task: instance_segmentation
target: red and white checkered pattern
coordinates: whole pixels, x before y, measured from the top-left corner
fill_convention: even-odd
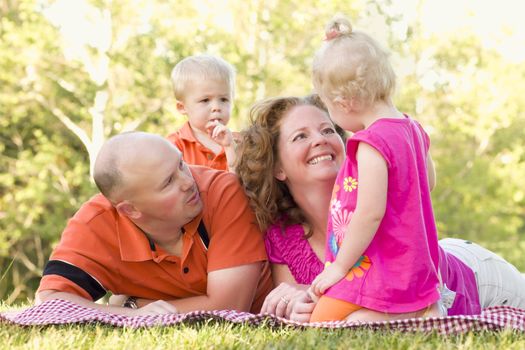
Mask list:
[[[408,332],[420,331],[424,332],[435,331],[442,334],[462,333],[468,331],[512,329],[525,332],[525,310],[502,306],[484,309],[480,315],[470,316],[455,316],[435,318],[415,318],[403,320],[378,322],[350,322],[340,321],[316,323],[300,323],[266,314],[255,314],[227,310],[217,311],[196,311],[183,314],[174,314],[147,316],[137,316],[131,317],[106,313],[101,311],[80,306],[65,300],[52,300],[39,305],[17,312],[8,312],[0,313],[0,323],[10,323],[25,326],[60,324],[100,323],[115,326],[136,328],[162,325],[167,326],[183,323],[191,323],[208,320],[227,321],[234,323],[245,323],[255,325],[266,324],[270,326],[295,326],[301,328],[311,327],[322,328],[365,328],[379,330],[387,329]]]

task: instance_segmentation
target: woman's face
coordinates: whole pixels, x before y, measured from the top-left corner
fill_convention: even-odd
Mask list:
[[[344,146],[342,140],[335,130],[334,125],[325,112],[314,106],[308,105],[294,106],[283,118],[280,128],[280,134],[278,142],[279,151],[277,164],[274,173],[276,178],[289,184],[294,185],[304,183],[314,183],[320,181],[334,181],[344,158]]]

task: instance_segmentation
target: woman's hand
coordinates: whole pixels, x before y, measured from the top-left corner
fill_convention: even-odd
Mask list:
[[[309,322],[312,313],[315,307],[316,302],[312,300],[307,292],[303,291],[301,294],[296,297],[293,304],[292,309],[288,318],[294,321],[306,323]]]
[[[306,294],[304,286],[293,284],[283,282],[269,293],[265,300],[261,309],[261,313],[268,313],[280,317],[289,318],[295,306],[296,302],[302,300]]]

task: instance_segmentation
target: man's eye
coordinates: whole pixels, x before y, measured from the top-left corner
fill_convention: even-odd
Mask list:
[[[227,98],[223,98],[222,97],[221,102],[229,102],[229,99]]]
[[[201,102],[205,103],[209,102],[209,100],[207,97],[206,99],[202,99]]]
[[[333,134],[335,133],[335,129],[333,128],[326,128],[321,131],[325,134]]]

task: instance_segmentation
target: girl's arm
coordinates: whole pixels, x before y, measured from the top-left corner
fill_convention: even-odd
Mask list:
[[[335,261],[327,267],[312,283],[312,292],[317,295],[323,294],[325,290],[335,284],[345,276],[356,262],[371,242],[380,224],[386,209],[388,182],[388,171],[386,161],[376,149],[362,141],[358,147],[357,153],[358,171],[358,191],[357,204],[351,220],[346,230],[343,241]]]
[[[427,165],[427,172],[429,187],[429,191],[431,191],[435,188],[436,182],[436,174],[434,165],[430,152],[428,152],[426,161]]]

